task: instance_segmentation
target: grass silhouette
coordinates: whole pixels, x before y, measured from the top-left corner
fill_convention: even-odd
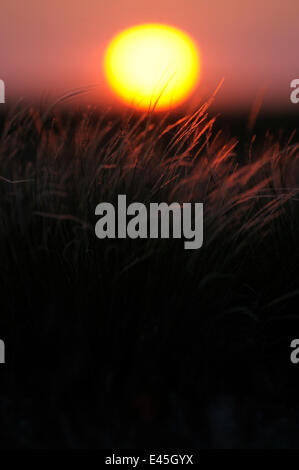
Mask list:
[[[294,140],[294,134],[282,139],[267,132],[259,143],[253,134],[242,152],[237,139],[218,129],[216,117],[210,115],[208,101],[195,112],[176,119],[168,115],[125,113],[119,116],[91,109],[79,114],[19,106],[9,111],[2,125],[0,141],[1,252],[1,329],[6,332],[7,366],[1,397],[0,414],[4,423],[1,445],[23,447],[150,447],[158,446],[223,447],[293,447],[298,441],[296,386],[296,374],[289,360],[289,342],[298,335],[298,229],[298,172],[299,146]],[[181,240],[98,240],[95,236],[95,207],[100,202],[116,202],[118,194],[126,194],[129,202],[204,202],[204,244],[200,250],[185,251]]]

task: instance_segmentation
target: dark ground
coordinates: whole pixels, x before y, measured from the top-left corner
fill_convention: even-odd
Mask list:
[[[181,241],[97,240],[94,234],[94,208],[98,202],[114,200],[117,194],[126,193],[132,201],[167,200],[172,190],[178,191],[167,175],[168,187],[154,191],[159,169],[154,148],[150,161],[145,155],[145,148],[140,149],[138,165],[127,171],[123,159],[149,138],[138,129],[138,137],[125,127],[104,133],[100,147],[86,148],[94,122],[86,129],[57,124],[51,116],[42,131],[25,112],[6,128],[2,126],[1,148],[2,176],[11,181],[32,178],[33,182],[14,184],[0,180],[1,210],[0,278],[1,302],[0,338],[5,339],[7,364],[0,369],[0,444],[2,448],[158,448],[297,448],[299,440],[299,367],[290,363],[290,341],[299,336],[298,298],[299,294],[299,213],[295,195],[287,197],[283,208],[278,203],[281,186],[295,189],[293,155],[288,152],[288,165],[279,157],[277,165],[255,170],[256,182],[248,184],[246,178],[250,168],[239,174],[235,166],[216,167],[218,181],[202,176],[198,184],[210,181],[205,200],[205,243],[200,251],[184,251]],[[247,163],[247,119],[228,122],[233,135],[240,136],[241,142],[232,153],[240,158],[241,166]],[[259,180],[271,174],[271,180],[262,186],[273,193],[273,208],[256,198],[250,207],[238,201],[246,191],[260,192]],[[98,166],[87,161],[91,154],[101,165],[113,146],[111,140],[116,132],[127,134],[127,141],[117,140],[108,160],[116,169],[108,169],[103,180],[94,181]],[[227,226],[217,209],[234,195],[238,209],[226,212]],[[271,126],[278,141],[279,117],[271,125],[265,118],[256,125],[261,136]],[[182,165],[176,172],[191,184],[189,169]],[[283,130],[289,135],[296,122],[283,119]],[[193,143],[192,128],[178,155]],[[171,139],[167,134],[158,151],[164,151]],[[173,197],[184,200],[184,192],[175,192]],[[130,140],[132,145],[126,154],[123,148]],[[263,147],[266,139],[259,137],[259,148]],[[195,191],[194,196],[200,203],[202,194]],[[217,127],[224,128],[226,124],[220,120]],[[206,167],[196,168],[196,176]],[[59,218],[56,214],[72,216]]]

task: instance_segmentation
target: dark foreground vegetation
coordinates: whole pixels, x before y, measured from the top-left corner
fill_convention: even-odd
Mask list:
[[[175,122],[166,116],[110,116],[89,110],[80,116],[20,107],[9,112],[1,126],[0,149],[1,297],[0,336],[6,343],[7,364],[0,369],[0,441],[2,447],[133,448],[297,447],[299,440],[299,367],[290,363],[290,341],[299,336],[299,147],[292,133],[272,135],[268,131],[257,141],[252,130],[246,142],[229,137],[208,113],[208,104]],[[126,194],[130,202],[204,202],[204,245],[199,251],[187,251],[180,240],[98,240],[95,236],[95,207],[100,201],[116,202],[117,194]]]

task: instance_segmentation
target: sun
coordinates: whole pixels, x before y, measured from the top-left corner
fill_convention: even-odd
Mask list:
[[[165,110],[170,109],[182,103],[192,92],[199,78],[200,72],[200,58],[198,49],[191,37],[179,29],[163,24],[150,23],[139,25],[126,29],[114,37],[108,46],[105,54],[104,63],[105,74],[110,87],[120,100],[135,108],[143,110]]]

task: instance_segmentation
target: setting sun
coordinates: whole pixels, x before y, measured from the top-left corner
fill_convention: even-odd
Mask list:
[[[193,40],[185,33],[180,30],[170,26],[161,24],[142,24],[125,30],[118,34],[109,44],[105,56],[104,66],[107,80],[113,92],[125,103],[138,109],[146,109],[164,110],[169,109],[183,102],[193,90],[199,77],[200,67],[199,53]]]

